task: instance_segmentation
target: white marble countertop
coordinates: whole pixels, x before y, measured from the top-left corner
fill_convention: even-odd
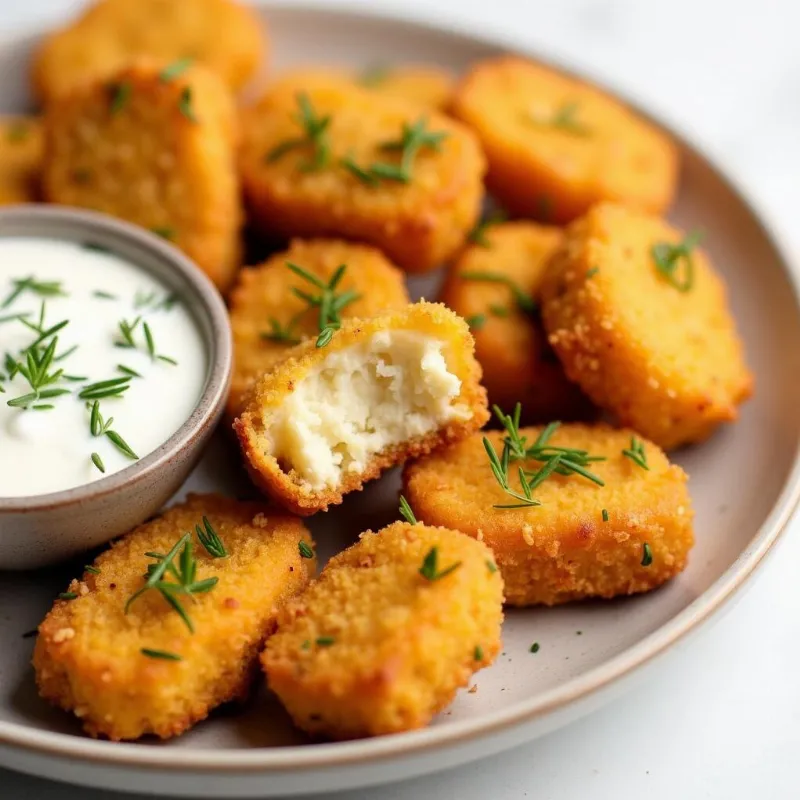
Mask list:
[[[778,800],[797,797],[796,761],[800,743],[800,684],[798,680],[800,589],[794,564],[800,563],[800,522],[796,519],[745,595],[724,618],[684,645],[668,674],[633,691],[599,713],[522,748],[461,769],[410,782],[335,796],[343,800],[450,800],[515,800],[526,797],[547,800],[699,799],[742,800],[757,796]],[[721,163],[742,185],[800,262],[800,226],[795,222],[800,200],[800,49],[797,44],[800,4],[795,0],[561,0],[436,0],[374,0],[348,3],[349,7],[380,7],[467,30],[497,32],[522,47],[554,56],[619,88],[683,130]],[[72,788],[0,771],[0,797],[15,800],[121,800],[128,795]],[[50,24],[80,4],[71,0],[0,0],[0,33],[19,25]]]

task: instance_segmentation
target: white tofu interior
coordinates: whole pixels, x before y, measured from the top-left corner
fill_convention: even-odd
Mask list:
[[[447,369],[441,340],[407,331],[380,331],[367,341],[332,353],[296,385],[291,395],[286,398],[268,431],[273,454],[287,470],[293,468],[305,485],[314,490],[337,487],[346,472],[362,472],[373,456],[388,447],[425,434],[452,420],[467,420],[473,415],[470,407],[456,401],[461,389],[461,380]]]

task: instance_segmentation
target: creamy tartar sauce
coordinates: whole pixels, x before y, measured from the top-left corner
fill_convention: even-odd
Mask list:
[[[33,496],[84,485],[132,465],[162,444],[187,420],[199,400],[208,369],[205,345],[189,312],[168,288],[144,270],[114,254],[92,246],[44,238],[0,237],[0,498]]]

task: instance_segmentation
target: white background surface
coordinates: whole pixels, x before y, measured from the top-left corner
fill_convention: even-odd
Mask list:
[[[336,795],[336,800],[515,800],[526,797],[538,800],[700,800],[788,799],[800,796],[796,767],[800,745],[800,523],[796,520],[757,576],[754,586],[725,617],[684,644],[670,670],[600,712],[527,746],[459,770],[389,787]],[[348,5],[397,9],[408,15],[475,32],[497,32],[525,48],[553,56],[619,88],[692,136],[742,184],[800,263],[800,48],[797,43],[800,7],[796,0],[541,0],[375,0]],[[128,795],[72,788],[0,771],[1,800],[124,800]],[[18,26],[53,23],[81,4],[71,0],[0,0],[0,33]]]

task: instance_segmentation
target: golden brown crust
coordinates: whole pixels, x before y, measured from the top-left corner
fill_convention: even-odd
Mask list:
[[[547,259],[562,241],[561,229],[520,221],[493,225],[487,228],[485,234],[486,245],[474,244],[465,249],[450,269],[440,300],[467,320],[481,314],[481,324],[471,324],[477,358],[482,367],[484,384],[491,402],[509,413],[518,401],[522,404],[524,420],[532,422],[586,418],[593,416],[593,406],[573,382],[568,381],[548,342],[538,314],[527,313],[520,308],[507,285],[463,278],[464,273],[490,273],[508,278],[538,304],[539,290]]]
[[[77,599],[58,599],[40,626],[33,660],[40,696],[77,715],[88,733],[116,740],[135,739],[148,733],[167,738],[184,732],[220,704],[247,693],[263,640],[273,628],[278,607],[305,587],[315,568],[315,559],[303,559],[299,552],[299,541],[312,542],[301,520],[276,513],[262,504],[238,502],[215,495],[195,495],[122,538],[94,561],[93,568],[68,586]],[[194,551],[197,561],[197,580],[218,576],[218,584],[208,593],[193,595],[194,602],[183,601],[196,631],[191,634],[177,613],[153,590],[140,596],[125,615],[125,603],[143,584],[143,574],[153,559],[146,557],[148,551],[167,553],[186,531],[192,531],[206,514],[229,552],[228,558],[212,559],[194,536]],[[181,662],[150,658],[141,653],[142,647],[181,654]]]
[[[309,733],[339,739],[387,734],[422,727],[452,700],[458,688],[466,685],[473,672],[492,663],[499,651],[503,588],[499,573],[489,570],[490,552],[485,546],[455,531],[397,522],[378,532],[365,532],[358,543],[333,558],[309,589],[281,611],[277,633],[269,639],[261,660],[271,689],[277,694],[299,727]],[[439,580],[429,581],[418,572],[431,548],[436,546],[439,571],[459,562],[460,566]]]
[[[404,123],[413,124],[420,119],[420,108],[415,104],[389,98],[321,76],[313,80],[286,78],[243,115],[244,140],[240,160],[245,195],[256,224],[264,230],[282,236],[336,236],[363,241],[380,248],[399,266],[408,272],[426,272],[456,253],[478,216],[483,192],[484,159],[474,135],[467,128],[435,111],[425,113],[428,130],[448,133],[438,150],[422,148],[414,160],[411,180],[407,183],[383,179],[376,185],[365,184],[340,164],[341,158],[350,157],[360,166],[378,161],[398,164],[398,155],[381,150],[381,143],[399,139]],[[311,154],[309,147],[298,147],[273,160],[267,157],[279,144],[303,135],[297,120],[297,93],[305,91],[318,115],[331,117],[328,133],[332,151],[328,165],[313,171],[300,169]]]
[[[17,115],[0,117],[0,205],[36,202],[40,196],[40,177],[42,164],[43,138],[41,123],[37,117]]]
[[[478,134],[490,165],[486,185],[499,202],[513,214],[562,224],[583,214],[592,204],[604,200],[616,200],[657,212],[665,211],[673,199],[677,183],[678,160],[676,148],[667,136],[611,97],[589,85],[517,56],[501,56],[476,63],[458,86],[453,104],[454,115],[472,127]],[[565,109],[573,127],[546,124]]]
[[[606,456],[608,460],[590,464],[591,470],[606,483],[602,488],[580,476],[551,476],[533,492],[542,505],[523,509],[496,509],[492,505],[516,502],[501,490],[492,474],[480,433],[448,449],[407,465],[404,476],[404,492],[418,519],[429,524],[445,525],[478,538],[491,547],[505,582],[506,602],[512,605],[556,604],[588,597],[608,598],[652,590],[683,570],[693,541],[691,503],[687,489],[687,477],[678,465],[670,465],[662,451],[648,441],[644,444],[649,470],[643,469],[620,452],[630,446],[631,431],[602,426],[563,425],[550,440],[553,445],[588,450],[591,454]],[[502,432],[486,433],[498,453],[502,450]],[[653,555],[649,567],[642,564],[645,542]],[[531,443],[541,429],[529,428],[521,430]],[[541,468],[540,462],[528,461],[525,469]],[[512,468],[512,485],[519,491],[519,483]],[[603,521],[603,508],[608,512],[608,522]]]
[[[541,289],[543,320],[551,342],[567,372],[598,405],[615,414],[623,425],[628,425],[666,449],[707,438],[720,423],[737,419],[737,405],[751,395],[754,380],[744,361],[743,348],[728,306],[726,288],[701,248],[693,251],[694,279],[691,289],[683,293],[670,284],[657,269],[651,250],[657,242],[679,243],[684,235],[660,219],[611,204],[601,204],[571,226],[562,247],[551,261]]]
[[[193,67],[168,82],[158,76],[164,64],[141,60],[110,79],[88,84],[49,104],[45,117],[46,151],[43,182],[46,198],[52,202],[95,209],[162,233],[195,260],[220,289],[227,288],[239,265],[241,208],[234,158],[236,123],[232,98],[217,76],[204,68]]]
[[[474,344],[466,323],[444,306],[423,301],[398,312],[380,315],[367,320],[353,319],[346,321],[325,348],[317,348],[313,339],[293,348],[282,361],[256,383],[245,411],[236,420],[233,427],[239,439],[246,466],[257,486],[285,508],[304,517],[342,502],[344,495],[363,488],[365,483],[379,476],[384,470],[463,438],[481,427],[488,419],[485,390],[480,384],[481,370],[474,356]],[[468,420],[453,419],[426,434],[389,447],[374,456],[362,472],[344,472],[337,487],[313,490],[292,470],[286,473],[270,450],[266,433],[283,400],[307,374],[330,354],[370,339],[376,332],[387,330],[407,330],[434,337],[444,342],[444,354],[448,369],[461,380],[461,391],[455,401],[472,411]]]
[[[80,17],[45,38],[34,54],[32,69],[33,88],[41,101],[48,102],[71,91],[77,85],[105,78],[122,68],[132,59],[144,56],[170,63],[189,56],[217,73],[231,90],[239,89],[251,78],[264,56],[266,41],[263,21],[254,9],[229,0],[101,0],[91,5]]]
[[[292,288],[308,291],[309,284],[286,268],[287,261],[298,265],[327,282],[342,263],[348,267],[339,285],[339,291],[355,290],[361,297],[341,309],[342,318],[357,317],[366,318],[383,311],[401,309],[410,302],[402,273],[378,250],[368,246],[330,239],[312,240],[294,240],[288,250],[274,255],[258,266],[240,271],[237,284],[230,293],[230,316],[234,345],[234,370],[227,412],[231,419],[243,411],[244,397],[254,380],[282,359],[293,342],[265,340],[261,334],[270,330],[269,320],[275,319],[283,329],[295,320],[291,327],[292,335],[301,340],[318,334],[318,310],[312,309],[302,313],[309,305],[291,293]]]

